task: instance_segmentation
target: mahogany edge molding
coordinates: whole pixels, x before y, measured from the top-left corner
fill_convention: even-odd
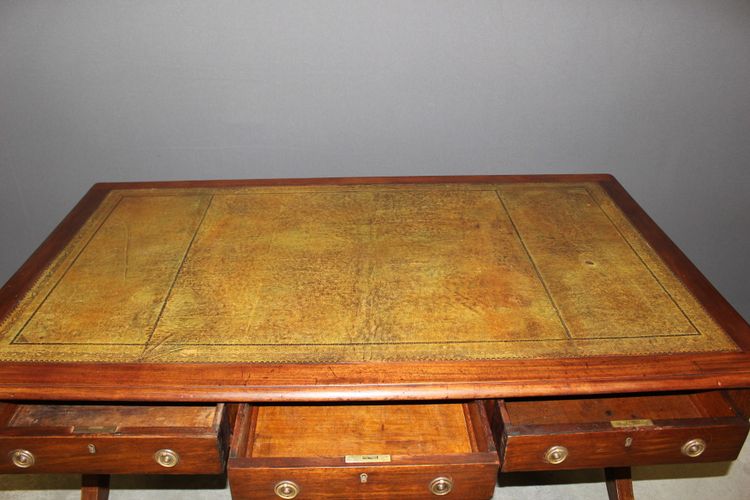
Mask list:
[[[289,179],[139,182],[95,184],[49,236],[0,290],[0,320],[9,313],[43,270],[64,247],[112,189],[303,185],[562,182],[597,182],[602,186],[669,267],[743,351],[739,353],[704,353],[649,356],[612,356],[552,359],[543,358],[490,361],[391,362],[324,364],[271,364],[193,363],[189,364],[87,363],[0,363],[0,397],[6,399],[138,401],[312,401],[433,400],[711,389],[750,386],[750,326],[610,174],[553,174],[549,175],[508,175]]]
[[[0,366],[0,397],[7,399],[130,401],[201,401],[232,402],[421,400],[470,399],[719,389],[750,386],[750,353],[720,353],[650,356],[546,359],[460,362],[392,362],[325,364],[186,364],[6,363]]]

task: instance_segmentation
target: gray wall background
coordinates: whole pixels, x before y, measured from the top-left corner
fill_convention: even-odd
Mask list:
[[[612,172],[745,316],[750,319],[750,230],[750,1],[735,0],[257,1],[0,1],[0,283],[6,280],[94,181],[119,180],[488,173]]]

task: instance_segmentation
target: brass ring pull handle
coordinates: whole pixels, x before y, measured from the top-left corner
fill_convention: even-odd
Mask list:
[[[283,499],[293,499],[299,494],[300,488],[294,481],[285,480],[277,483],[274,488],[274,491],[277,496]]]
[[[453,486],[453,482],[451,478],[447,477],[437,477],[430,482],[429,487],[432,494],[439,496],[443,496],[449,494],[452,490]]]
[[[705,451],[706,447],[706,443],[703,439],[698,438],[687,441],[682,447],[681,450],[682,454],[692,458],[698,457]]]
[[[545,461],[550,464],[556,465],[561,463],[567,459],[569,453],[567,448],[564,446],[556,445],[549,448],[546,452],[544,456]]]
[[[174,451],[169,449],[159,449],[154,455],[154,460],[160,465],[167,468],[171,468],[176,466],[179,462],[180,458],[178,454]]]
[[[22,468],[28,468],[34,465],[35,461],[35,456],[30,451],[22,449],[16,449],[10,453],[11,460],[13,464],[17,467]]]

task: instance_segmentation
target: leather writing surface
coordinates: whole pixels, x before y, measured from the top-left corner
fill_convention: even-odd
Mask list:
[[[0,326],[0,358],[17,361],[217,362],[324,362],[524,358],[732,351],[737,347],[672,273],[597,183],[513,184],[453,184],[140,189],[113,190]]]

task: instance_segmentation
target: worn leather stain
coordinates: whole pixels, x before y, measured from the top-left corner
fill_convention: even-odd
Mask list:
[[[113,191],[0,327],[0,357],[17,361],[300,362],[485,359],[734,350],[738,349],[643,239],[607,195],[596,183],[495,185],[473,184],[155,189]]]

